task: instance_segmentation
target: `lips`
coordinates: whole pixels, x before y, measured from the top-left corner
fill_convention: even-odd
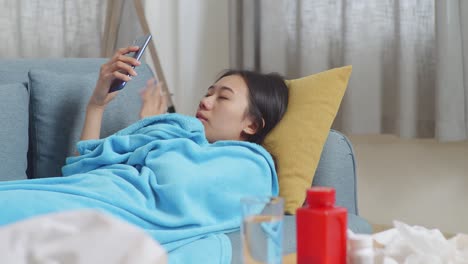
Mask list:
[[[202,113],[198,112],[196,114],[196,118],[203,122],[208,122],[208,120]]]

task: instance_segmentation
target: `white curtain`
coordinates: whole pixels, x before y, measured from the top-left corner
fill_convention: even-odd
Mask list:
[[[468,127],[468,17],[468,1],[458,0],[313,0],[280,0],[274,1],[264,0],[242,1],[231,0],[231,52],[231,64],[236,67],[256,69],[264,72],[277,71],[290,79],[349,64],[353,64],[353,73],[334,127],[348,134],[371,134],[392,133],[406,138],[421,137],[434,137],[442,141],[466,140]]]
[[[103,54],[102,41],[105,25],[106,13],[108,2],[117,2],[118,0],[107,1],[85,0],[49,0],[45,1],[31,0],[0,0],[0,42],[3,46],[0,50],[0,58],[23,58],[56,57],[99,57]],[[130,44],[137,35],[142,33],[133,5],[133,1],[124,1],[119,14],[120,22],[117,28],[117,37],[112,49]]]
[[[65,1],[61,0],[49,1],[19,0],[0,0],[0,42],[3,46],[0,50],[0,58],[65,57],[96,57],[100,55],[101,49],[101,38],[106,5],[105,1],[86,0],[74,1]]]

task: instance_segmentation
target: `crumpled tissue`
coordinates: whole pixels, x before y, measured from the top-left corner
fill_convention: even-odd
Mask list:
[[[0,227],[0,249],[1,263],[30,264],[45,264],[68,263],[78,264],[91,263],[114,263],[131,264],[135,263],[144,264],[166,264],[168,261],[166,252],[158,243],[142,230],[124,221],[97,211],[87,209],[83,210],[47,214]]]
[[[397,221],[393,221],[394,228],[372,235],[374,242],[375,264],[464,264],[468,264],[468,235],[464,234],[458,234],[450,239],[446,239],[442,233],[437,229],[429,229],[419,226],[410,226],[404,223]],[[348,232],[349,236],[355,235]]]

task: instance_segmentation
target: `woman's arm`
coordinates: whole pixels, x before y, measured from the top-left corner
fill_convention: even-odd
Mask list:
[[[139,47],[131,46],[130,47],[119,49],[109,61],[101,66],[100,71],[99,78],[96,84],[96,86],[87,106],[85,120],[80,139],[82,140],[95,139],[99,139],[103,113],[108,103],[117,96],[118,92],[109,93],[110,85],[114,79],[120,79],[128,82],[132,78],[123,73],[127,73],[133,76],[138,75],[132,67],[140,65],[140,62],[133,58],[125,55],[126,53],[138,51]]]
[[[86,111],[85,122],[82,131],[81,135],[80,140],[97,139],[99,139],[103,113],[104,113],[104,107],[93,106],[93,105],[88,104]]]

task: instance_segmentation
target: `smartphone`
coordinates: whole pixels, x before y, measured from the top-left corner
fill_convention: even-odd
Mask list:
[[[128,53],[127,56],[133,57],[139,61],[147,46],[152,37],[152,35],[151,34],[147,34],[147,35],[139,37],[134,41],[132,45],[134,46],[138,46],[139,50],[135,52]],[[124,88],[127,82],[119,79],[114,79],[110,86],[109,93],[111,93],[120,90]],[[134,68],[134,66],[131,67]],[[129,73],[128,76],[130,76]]]

